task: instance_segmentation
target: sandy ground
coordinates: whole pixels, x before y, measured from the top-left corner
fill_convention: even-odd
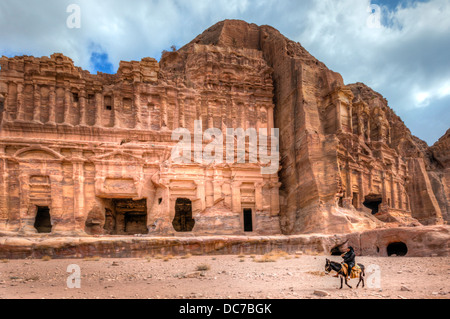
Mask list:
[[[341,290],[337,289],[340,284],[339,279],[324,274],[325,256],[281,256],[274,262],[256,262],[261,256],[192,256],[185,258],[176,257],[164,260],[160,256],[138,259],[50,260],[3,260],[0,264],[0,298],[47,299],[112,299],[142,298],[161,299],[172,298],[201,299],[213,298],[226,299],[282,299],[319,298],[348,299],[390,299],[431,298],[450,299],[450,257],[420,258],[392,257],[387,258],[373,257],[358,257],[356,261],[366,266],[373,265],[379,268],[379,272],[366,273],[366,288],[352,289],[345,287]],[[67,272],[67,267],[72,264],[78,265],[81,271],[80,288],[67,288],[67,278],[72,283],[74,274]],[[354,279],[349,283],[355,288],[358,280]],[[197,271],[198,266],[203,266],[204,271]],[[314,294],[319,289],[324,296]],[[332,260],[339,261],[340,257],[331,257]]]

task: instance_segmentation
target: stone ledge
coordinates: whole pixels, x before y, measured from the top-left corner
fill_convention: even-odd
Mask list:
[[[354,247],[358,256],[387,256],[386,248],[389,243],[403,241],[408,247],[407,257],[444,256],[449,256],[450,226],[431,226],[425,227],[380,229],[365,232],[339,235],[325,235],[321,234],[282,236],[219,236],[197,237],[56,237],[39,238],[15,237],[0,237],[0,259],[10,259],[41,258],[46,255],[55,258],[82,258],[92,256],[99,256],[105,258],[137,258],[159,254],[169,254],[177,256],[189,253],[195,255],[224,255],[247,254],[263,254],[277,249],[292,253],[324,255],[329,255],[332,248],[345,242]]]

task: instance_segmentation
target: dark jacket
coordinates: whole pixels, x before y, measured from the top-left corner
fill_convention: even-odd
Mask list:
[[[350,247],[350,251],[346,253],[343,257],[344,259],[344,263],[348,264],[349,265],[355,265],[355,253],[353,249],[353,248]]]

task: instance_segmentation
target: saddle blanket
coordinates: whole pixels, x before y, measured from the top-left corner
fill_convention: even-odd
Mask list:
[[[362,270],[361,269],[358,265],[355,265],[352,269],[350,276],[351,279],[358,278],[359,278],[360,274]],[[347,275],[347,268],[348,268],[347,264],[342,263],[343,269],[344,274]]]

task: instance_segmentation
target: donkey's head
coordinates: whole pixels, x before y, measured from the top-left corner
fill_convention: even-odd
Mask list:
[[[325,273],[328,274],[332,271],[331,265],[331,261],[328,259],[326,259],[325,269]]]

